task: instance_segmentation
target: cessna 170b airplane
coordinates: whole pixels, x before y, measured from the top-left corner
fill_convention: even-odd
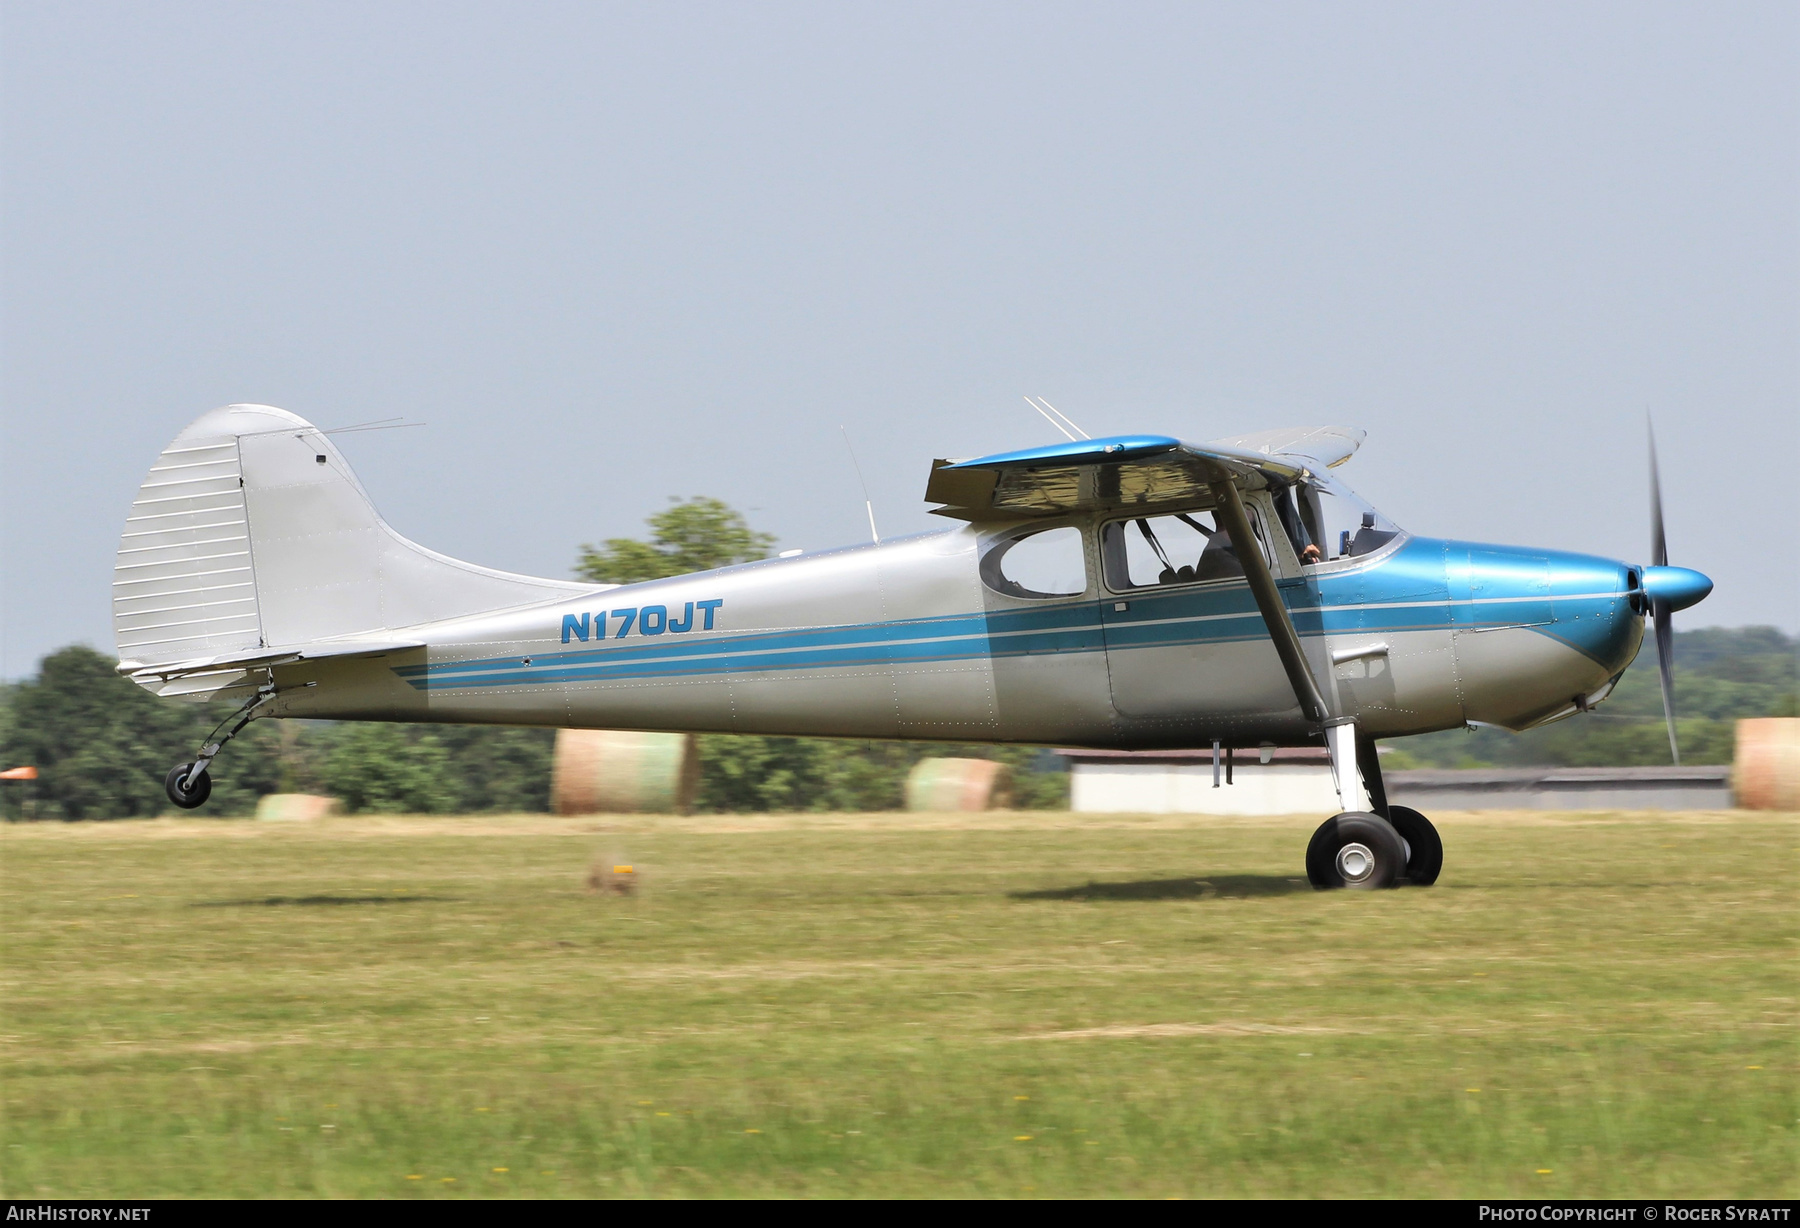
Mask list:
[[[1046,744],[1127,749],[1212,747],[1214,753],[1321,744],[1328,748],[1342,811],[1319,826],[1304,859],[1314,885],[1371,888],[1436,880],[1443,846],[1426,818],[1385,798],[1374,740],[1483,723],[1521,731],[1589,709],[1606,697],[1637,653],[1650,615],[1669,701],[1670,613],[1702,600],[1713,586],[1704,574],[1668,565],[1654,492],[1652,564],[1413,536],[1390,523],[1333,475],[1363,441],[1362,431],[1336,427],[1269,431],[1196,445],[1156,434],[1090,439],[934,465],[925,492],[954,529],[624,586],[530,578],[457,561],[407,541],[381,519],[326,432],[279,408],[235,404],[200,416],[160,455],[132,506],[117,559],[114,606],[120,672],[160,696],[241,701],[192,759],[170,770],[166,792],[179,807],[199,807],[210,793],[209,768],[225,743],[256,717],[445,722]]]

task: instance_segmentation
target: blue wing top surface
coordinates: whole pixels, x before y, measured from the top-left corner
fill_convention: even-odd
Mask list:
[[[949,469],[967,469],[1033,468],[1054,465],[1073,465],[1122,462],[1173,451],[1183,446],[1180,441],[1172,437],[1156,435],[1123,435],[1096,439],[1074,441],[947,463]]]

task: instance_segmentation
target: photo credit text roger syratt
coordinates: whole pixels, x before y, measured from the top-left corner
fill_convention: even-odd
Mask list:
[[[1493,1201],[1469,1203],[1475,1222],[1490,1224],[1688,1224],[1692,1223],[1793,1224],[1793,1203],[1761,1200],[1599,1201]]]

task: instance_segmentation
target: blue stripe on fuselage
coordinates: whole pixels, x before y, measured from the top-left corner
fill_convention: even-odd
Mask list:
[[[534,655],[528,667],[518,656],[397,667],[395,673],[419,690],[463,689],[838,668],[1153,647],[1254,641],[1268,635],[1246,585],[1231,584],[1125,594],[1126,612],[1108,611],[1103,624],[1095,600],[879,623],[606,641],[593,647]],[[1280,582],[1281,592],[1301,636],[1528,625],[1609,666],[1627,648],[1619,614],[1625,607],[1623,568],[1604,559],[1414,538],[1369,566]],[[1490,579],[1453,595],[1445,561],[1474,550],[1497,565],[1482,572],[1504,575],[1518,558],[1530,560],[1519,592]]]

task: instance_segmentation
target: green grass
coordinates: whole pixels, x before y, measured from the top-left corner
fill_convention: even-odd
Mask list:
[[[1126,819],[1063,815],[637,819],[335,819],[308,826],[201,820],[12,825],[0,830],[4,1107],[0,1191],[5,1197],[722,1195],[1796,1197],[1796,1146],[1795,815],[1445,816],[1447,870],[1433,890],[1315,894],[1296,881],[1311,820]],[[589,895],[582,884],[595,857],[632,860],[644,877],[637,899]]]

